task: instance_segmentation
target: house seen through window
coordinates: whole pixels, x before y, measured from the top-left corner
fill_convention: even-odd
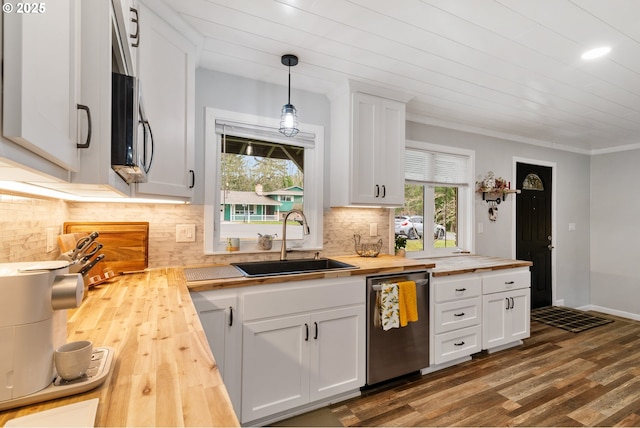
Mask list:
[[[258,234],[280,235],[284,216],[293,209],[304,209],[304,148],[275,142],[263,141],[225,134],[221,140],[220,179],[220,242],[231,236],[250,241],[255,241]],[[302,239],[302,226],[295,216],[288,218],[287,239]]]

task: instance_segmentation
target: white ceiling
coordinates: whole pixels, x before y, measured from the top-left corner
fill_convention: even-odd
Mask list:
[[[164,0],[201,37],[198,66],[287,86],[287,68],[280,63],[281,54],[292,53],[299,57],[299,64],[291,69],[293,87],[327,95],[350,79],[405,92],[413,97],[407,107],[410,119],[583,153],[596,153],[640,147],[640,0]],[[579,58],[583,50],[609,44],[612,52],[603,59],[586,62]]]

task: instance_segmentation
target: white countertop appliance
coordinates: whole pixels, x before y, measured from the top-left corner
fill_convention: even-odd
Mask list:
[[[0,263],[0,350],[0,404],[38,392],[51,384],[55,375],[53,360],[54,348],[66,343],[66,309],[78,307],[82,302],[84,291],[82,275],[69,273],[69,262],[63,261],[42,262]]]

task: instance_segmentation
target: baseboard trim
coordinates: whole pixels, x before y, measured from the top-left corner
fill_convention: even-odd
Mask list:
[[[627,318],[633,320],[640,321],[640,314],[636,314],[628,312],[618,310],[590,304],[576,308],[577,309],[587,311],[595,311],[617,316],[624,318]]]

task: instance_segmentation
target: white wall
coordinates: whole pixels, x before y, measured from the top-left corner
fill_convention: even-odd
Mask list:
[[[233,75],[197,68],[196,73],[195,121],[196,163],[196,180],[199,184],[204,182],[204,127],[205,108],[208,107],[266,117],[280,118],[281,108],[287,101],[287,87],[263,82]],[[297,108],[299,122],[321,126],[325,127],[325,139],[330,135],[330,103],[326,96],[306,91],[291,89],[291,103]],[[199,185],[193,203],[202,204],[204,200],[203,186]],[[329,158],[328,151],[325,155],[325,165],[328,165]],[[283,83],[286,83],[286,69],[283,69]],[[325,201],[328,187],[328,181],[325,179]]]
[[[556,277],[557,299],[564,300],[565,305],[573,307],[588,305],[590,301],[589,285],[590,281],[589,251],[590,239],[589,190],[590,156],[556,150],[512,141],[412,122],[407,122],[407,139],[476,150],[475,179],[482,178],[488,170],[512,182],[512,187],[520,188],[512,174],[514,157],[556,163],[556,210],[557,230],[553,231],[556,256]],[[475,225],[482,222],[483,234],[475,233],[476,254],[504,257],[513,257],[512,249],[514,244],[512,204],[514,196],[508,196],[506,201],[500,204],[497,222],[489,222],[486,205],[477,194],[475,208]],[[576,223],[576,231],[568,231],[568,223]]]
[[[591,170],[591,303],[594,308],[633,318],[640,319],[640,253],[638,246],[640,239],[640,199],[635,185],[639,176],[640,150],[629,151],[593,156]]]

